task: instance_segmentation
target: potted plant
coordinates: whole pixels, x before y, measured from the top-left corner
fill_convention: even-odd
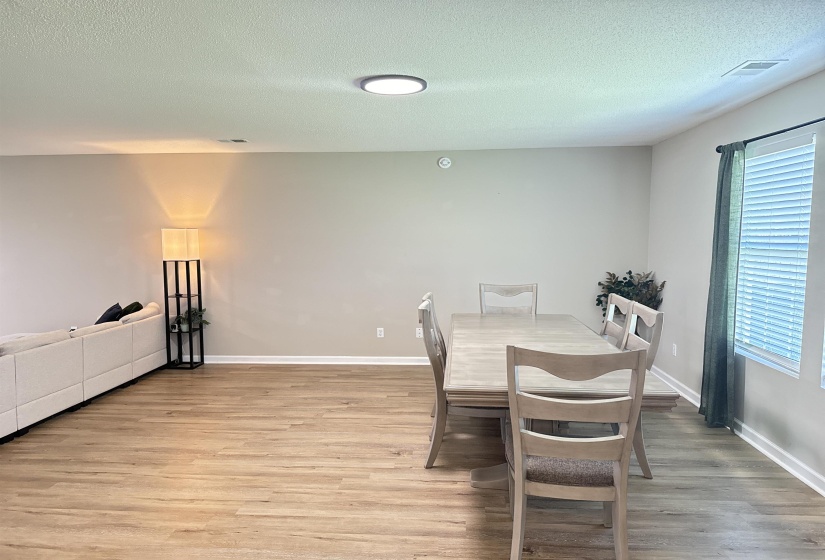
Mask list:
[[[174,324],[179,325],[180,332],[189,332],[190,328],[195,328],[201,325],[207,325],[211,323],[204,319],[205,309],[189,308],[182,315],[178,315],[174,320]]]
[[[630,270],[621,278],[611,272],[607,272],[606,280],[598,283],[602,293],[596,297],[596,305],[601,307],[605,317],[607,309],[607,301],[610,293],[615,293],[630,300],[638,302],[653,309],[658,309],[663,301],[661,293],[666,285],[666,281],[657,284],[654,271],[633,274]]]

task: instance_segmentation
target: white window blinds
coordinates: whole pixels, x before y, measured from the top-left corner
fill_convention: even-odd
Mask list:
[[[746,158],[738,272],[735,337],[738,352],[757,356],[771,363],[798,373],[801,352],[814,160],[815,138],[809,135],[805,144],[791,148]]]

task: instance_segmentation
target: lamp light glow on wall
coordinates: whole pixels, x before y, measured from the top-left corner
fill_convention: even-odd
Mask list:
[[[162,229],[162,252],[164,261],[191,261],[200,259],[199,252],[199,240],[198,229]]]

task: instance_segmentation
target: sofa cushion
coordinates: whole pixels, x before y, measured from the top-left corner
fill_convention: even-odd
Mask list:
[[[69,332],[62,330],[48,332],[19,338],[0,344],[0,356],[4,356],[63,341],[70,339]]]
[[[98,319],[94,324],[99,324],[112,321],[117,321],[122,309],[119,303],[116,303],[104,312]]]
[[[125,326],[119,323],[113,323],[117,327],[83,337],[83,359],[84,380],[90,379],[123,366],[132,364],[132,326]],[[131,367],[129,367],[128,378],[131,379]]]
[[[118,321],[119,320],[129,315],[139,311],[143,309],[143,305],[139,302],[136,301],[124,307],[117,317]]]
[[[14,334],[0,336],[0,344],[10,341],[18,339],[24,337],[30,336],[41,333],[16,333]]]
[[[121,325],[121,323],[116,321],[110,321],[110,322],[93,325],[81,328],[70,332],[70,337],[75,338],[81,337],[90,334],[106,330],[117,327]]]
[[[160,309],[157,303],[152,302],[142,309],[138,311],[125,316],[120,319],[122,324],[128,324],[160,314]]]

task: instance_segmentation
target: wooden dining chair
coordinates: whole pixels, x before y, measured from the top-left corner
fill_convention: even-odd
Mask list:
[[[599,334],[608,341],[611,338],[615,339],[614,346],[620,349],[624,349],[626,341],[629,326],[629,319],[633,301],[611,292],[608,296],[606,314],[601,326]],[[616,311],[618,310],[624,317],[624,323],[617,322]]]
[[[637,302],[633,302],[630,313],[626,318],[627,328],[626,340],[623,349],[628,350],[646,350],[646,369],[651,370],[659,346],[663,323],[663,312],[657,311]],[[653,479],[652,471],[647,458],[643,434],[642,419],[640,415],[634,436],[633,449],[645,478]],[[617,427],[613,427],[615,433]]]
[[[537,309],[537,284],[509,285],[500,285],[479,283],[479,287],[480,305],[482,314],[529,314],[536,315]],[[491,293],[504,297],[515,297],[525,293],[531,293],[532,296],[531,305],[513,306],[494,306],[487,303],[487,294]]]
[[[628,318],[628,333],[624,348],[630,350],[643,349],[647,351],[647,358],[646,367],[649,371],[653,365],[659,347],[662,331],[664,313],[653,309],[638,302],[633,302],[630,314]]]
[[[460,407],[448,405],[444,388],[444,373],[446,365],[446,356],[438,342],[430,301],[423,301],[418,309],[419,322],[422,326],[424,343],[433,372],[433,377],[436,397],[435,406],[435,414],[430,434],[430,447],[424,468],[432,468],[443,440],[448,415],[493,418],[498,418],[503,431],[507,408]]]
[[[432,292],[427,292],[422,298],[422,302],[429,301],[430,303],[430,311],[438,342],[446,359],[447,351],[447,346],[438,322],[434,304],[434,300]]]
[[[430,302],[430,311],[438,343],[446,362],[447,350],[447,346],[437,319],[437,315],[434,304],[434,300],[432,292],[426,292],[422,298],[422,302]],[[436,412],[436,405],[434,402],[430,417],[434,417]]]
[[[629,559],[627,532],[627,485],[632,439],[640,411],[644,386],[646,354],[645,350],[593,355],[554,354],[507,346],[508,393],[510,410],[505,449],[509,467],[511,512],[513,516],[513,532],[510,559],[521,560],[525,528],[527,495],[561,499],[603,501],[605,527],[613,527],[615,554],[618,560]],[[628,395],[615,398],[573,400],[544,397],[528,393],[520,388],[519,370],[522,366],[537,368],[562,379],[582,383],[613,371],[631,369]],[[531,431],[532,420],[558,420],[595,423],[618,423],[619,434],[595,438],[571,436],[561,437]]]

